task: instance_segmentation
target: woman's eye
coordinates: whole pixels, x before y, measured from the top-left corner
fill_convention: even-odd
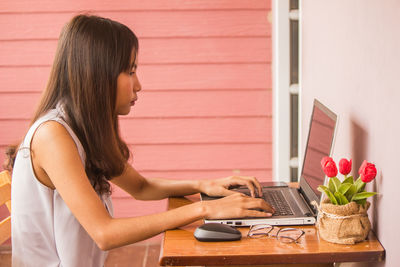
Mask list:
[[[129,72],[130,77],[131,76],[135,74],[135,72]]]

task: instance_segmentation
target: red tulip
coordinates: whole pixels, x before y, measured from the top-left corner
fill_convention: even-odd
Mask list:
[[[336,165],[336,164],[331,157],[324,157],[321,161],[321,165],[324,172],[328,177],[334,177],[337,175],[338,171]]]
[[[325,166],[328,161],[332,160],[332,158],[328,156],[326,156],[322,158],[321,161],[321,166],[323,170]]]
[[[346,175],[350,173],[352,168],[352,160],[348,161],[347,159],[343,158],[342,158],[339,163],[339,171],[341,174]]]
[[[371,182],[376,176],[377,172],[375,165],[371,163],[368,163],[365,159],[360,167],[359,172],[359,173],[361,177],[361,180],[365,183]]]

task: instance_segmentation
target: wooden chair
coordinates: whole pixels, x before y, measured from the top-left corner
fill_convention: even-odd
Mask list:
[[[10,172],[6,171],[2,171],[1,173],[0,171],[0,206],[4,204],[6,205],[11,215],[11,177]],[[0,245],[6,241],[11,237],[11,216],[10,214],[9,216],[4,219],[0,222]]]

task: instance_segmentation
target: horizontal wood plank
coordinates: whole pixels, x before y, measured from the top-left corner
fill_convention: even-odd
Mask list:
[[[195,172],[205,170],[245,170],[249,169],[266,170],[272,168],[272,144],[185,144],[181,145],[174,144],[170,145],[133,145],[129,146],[133,156],[133,165],[138,171],[145,172],[155,172],[162,171],[167,172],[179,170]],[[5,146],[0,146],[0,162],[3,162],[5,158],[4,154]]]
[[[169,92],[149,91],[142,91],[138,93],[138,100],[127,118],[141,117],[139,118],[154,118],[177,117],[181,118],[204,117],[267,116],[271,116],[272,92],[268,90],[218,91],[198,91],[173,91]],[[0,119],[30,119],[39,101],[41,94],[37,93],[13,94],[15,93],[3,93],[0,102]],[[25,107],[22,111],[20,107]]]
[[[176,119],[172,118],[154,119],[121,119],[121,135],[128,144],[193,144],[218,143],[272,143],[272,118],[268,117],[245,117],[241,118],[196,118]],[[14,143],[23,137],[26,132],[29,125],[29,120],[0,120],[0,145],[6,145]]]
[[[138,72],[138,76],[142,85],[142,92],[154,90],[191,90],[195,89],[208,90],[218,89],[241,90],[256,88],[268,89],[272,88],[271,75],[267,74],[271,72],[271,64],[256,64],[181,64],[159,65],[139,65]],[[42,92],[47,82],[50,71],[50,67],[0,67],[0,92]]]
[[[178,145],[133,145],[129,146],[133,156],[133,164],[137,169],[142,171],[165,170],[190,170],[194,171],[208,169],[268,169],[272,167],[272,144],[188,144]]]
[[[256,62],[263,63],[271,63],[271,41],[269,37],[239,38],[228,38],[219,38],[159,39],[146,39],[140,40],[139,64],[180,64],[185,63],[190,64],[203,63],[252,63]],[[26,41],[0,41],[0,66],[51,66],[53,61],[57,45],[57,40],[28,40]]]
[[[0,120],[0,146],[6,146],[15,144],[20,143],[20,142],[26,133],[28,129],[29,125],[29,120]]]
[[[263,10],[231,10],[229,11],[190,11],[192,12],[179,11],[159,12],[161,11],[145,12],[126,11],[116,12],[95,12],[98,15],[116,20],[128,26],[136,33],[139,38],[182,37],[220,37],[243,36],[271,36],[271,25],[268,20],[267,11]],[[77,12],[70,13],[52,13],[42,14],[40,13],[0,14],[0,24],[4,30],[0,31],[0,40],[54,39],[58,39],[60,33],[62,28]]]
[[[4,67],[0,66],[0,93],[9,92],[42,92],[46,85],[50,72],[50,67]]]
[[[196,143],[194,144],[205,143],[272,143],[272,117],[244,117],[242,118],[198,118],[176,119],[172,118],[162,119],[131,119],[121,120],[121,132],[124,139],[128,144],[164,144],[173,143],[177,144],[188,143]]]
[[[173,0],[163,1],[155,0],[137,1],[115,0],[105,0],[101,1],[95,0],[84,0],[86,1],[73,0],[75,1],[67,0],[56,1],[52,0],[44,0],[38,1],[32,4],[31,0],[20,0],[18,1],[0,1],[0,13],[16,13],[37,12],[41,13],[46,12],[54,12],[77,11],[85,10],[100,11],[107,10],[111,11],[128,10],[141,10],[145,11],[154,10],[163,10],[167,11],[176,10],[200,10],[253,9],[270,9],[271,5],[271,0],[221,0],[217,1],[213,0]]]
[[[185,92],[177,91],[165,93],[155,92],[139,92],[139,99],[128,116],[133,117],[207,117],[242,116],[262,116],[271,115],[272,96],[272,92],[268,90],[254,90],[232,91],[206,91],[196,90],[198,91]]]

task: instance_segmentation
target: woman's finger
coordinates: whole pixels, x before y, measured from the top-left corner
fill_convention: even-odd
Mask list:
[[[243,200],[243,207],[247,209],[260,209],[266,211],[270,213],[274,213],[275,212],[274,208],[262,199],[260,198],[254,199],[247,199]]]
[[[230,190],[225,188],[224,187],[221,191],[220,195],[223,196],[229,196],[234,194],[238,194],[238,192],[236,191]]]
[[[258,196],[261,197],[263,195],[262,188],[261,184],[259,182],[256,177],[250,177],[250,180],[251,178],[253,184],[254,184],[258,191]]]
[[[261,187],[256,178],[255,177],[241,176],[234,176],[232,180],[236,183],[242,185],[246,185],[249,190],[252,197],[256,197],[256,188],[257,190],[257,195],[261,197],[262,193]]]

